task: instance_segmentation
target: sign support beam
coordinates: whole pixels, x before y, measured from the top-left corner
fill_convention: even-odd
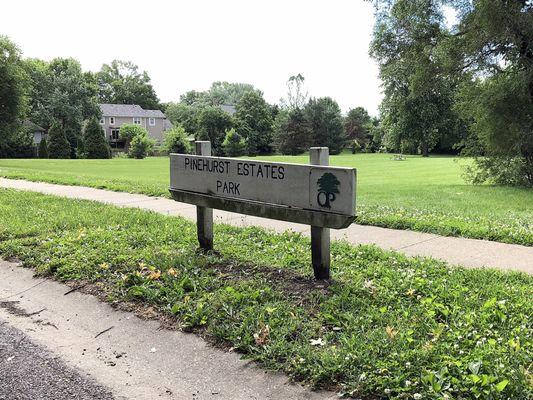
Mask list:
[[[200,247],[205,250],[213,250],[213,209],[201,206],[197,206],[197,234]],[[211,145],[210,141],[196,141],[195,145],[196,155],[211,156]]]
[[[330,229],[316,226],[311,226],[311,241],[312,263],[315,279],[319,280],[330,279]],[[310,147],[310,164],[328,166],[329,164],[329,151],[328,147]]]

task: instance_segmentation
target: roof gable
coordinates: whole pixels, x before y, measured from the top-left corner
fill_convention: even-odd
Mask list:
[[[165,115],[159,110],[146,110],[142,109],[139,105],[121,104],[99,104],[103,117],[144,117],[161,118],[165,118]]]

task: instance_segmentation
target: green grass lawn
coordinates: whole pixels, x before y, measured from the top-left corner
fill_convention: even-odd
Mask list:
[[[470,160],[435,156],[427,158],[411,156],[405,161],[392,161],[389,154],[344,154],[331,157],[331,165],[354,167],[358,168],[357,201],[358,223],[395,228],[432,232],[444,235],[471,237],[533,246],[533,190],[485,185],[475,186],[465,183],[461,177],[461,166]],[[125,159],[101,160],[0,160],[0,176],[58,183],[89,186],[122,191],[168,196],[169,172],[168,157],[140,160]],[[272,161],[308,163],[308,156],[272,156],[257,158]]]
[[[215,248],[220,252],[205,254],[197,251],[196,226],[184,219],[139,210],[118,208],[94,202],[72,200],[28,192],[0,189],[0,256],[17,257],[40,274],[63,280],[76,280],[94,283],[110,302],[127,301],[154,306],[164,314],[173,315],[182,328],[197,332],[226,347],[230,346],[269,369],[282,370],[296,380],[309,383],[315,387],[333,389],[353,398],[430,399],[526,399],[532,397],[532,277],[525,274],[448,266],[436,260],[409,257],[370,246],[353,246],[340,242],[332,243],[333,281],[326,283],[313,281],[310,265],[309,239],[297,234],[272,234],[255,227],[242,229],[221,225],[215,227]]]

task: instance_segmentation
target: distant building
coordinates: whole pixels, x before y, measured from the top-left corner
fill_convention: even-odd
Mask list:
[[[123,147],[123,143],[120,138],[119,133],[120,127],[124,124],[135,124],[144,127],[147,131],[150,137],[160,143],[163,141],[165,131],[170,129],[172,125],[167,119],[163,112],[159,110],[145,110],[138,105],[116,104],[100,104],[102,115],[100,122],[105,132],[106,137],[114,147]]]
[[[43,138],[46,138],[47,134],[46,130],[38,125],[29,120],[24,120],[22,124],[24,130],[33,134],[33,141],[35,145],[39,144]]]
[[[229,114],[230,115],[234,115],[236,112],[236,107],[233,105],[225,104],[221,104],[223,105],[219,105],[220,109],[225,112]]]

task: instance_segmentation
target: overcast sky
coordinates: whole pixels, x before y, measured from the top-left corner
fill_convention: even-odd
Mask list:
[[[381,98],[377,65],[367,56],[373,22],[373,7],[363,0],[283,0],[256,1],[246,0],[133,1],[113,0],[70,1],[48,0],[18,0],[1,2],[0,33],[8,36],[19,45],[25,57],[35,57],[49,60],[55,57],[73,57],[79,60],[85,70],[98,71],[102,65],[114,59],[129,60],[148,72],[159,97],[164,102],[178,100],[180,94],[192,89],[205,90],[215,80],[250,83],[264,92],[266,100],[275,104],[286,92],[286,82],[290,75],[303,73],[310,96],[330,96],[337,100],[344,111],[357,106],[364,106],[375,116]]]

